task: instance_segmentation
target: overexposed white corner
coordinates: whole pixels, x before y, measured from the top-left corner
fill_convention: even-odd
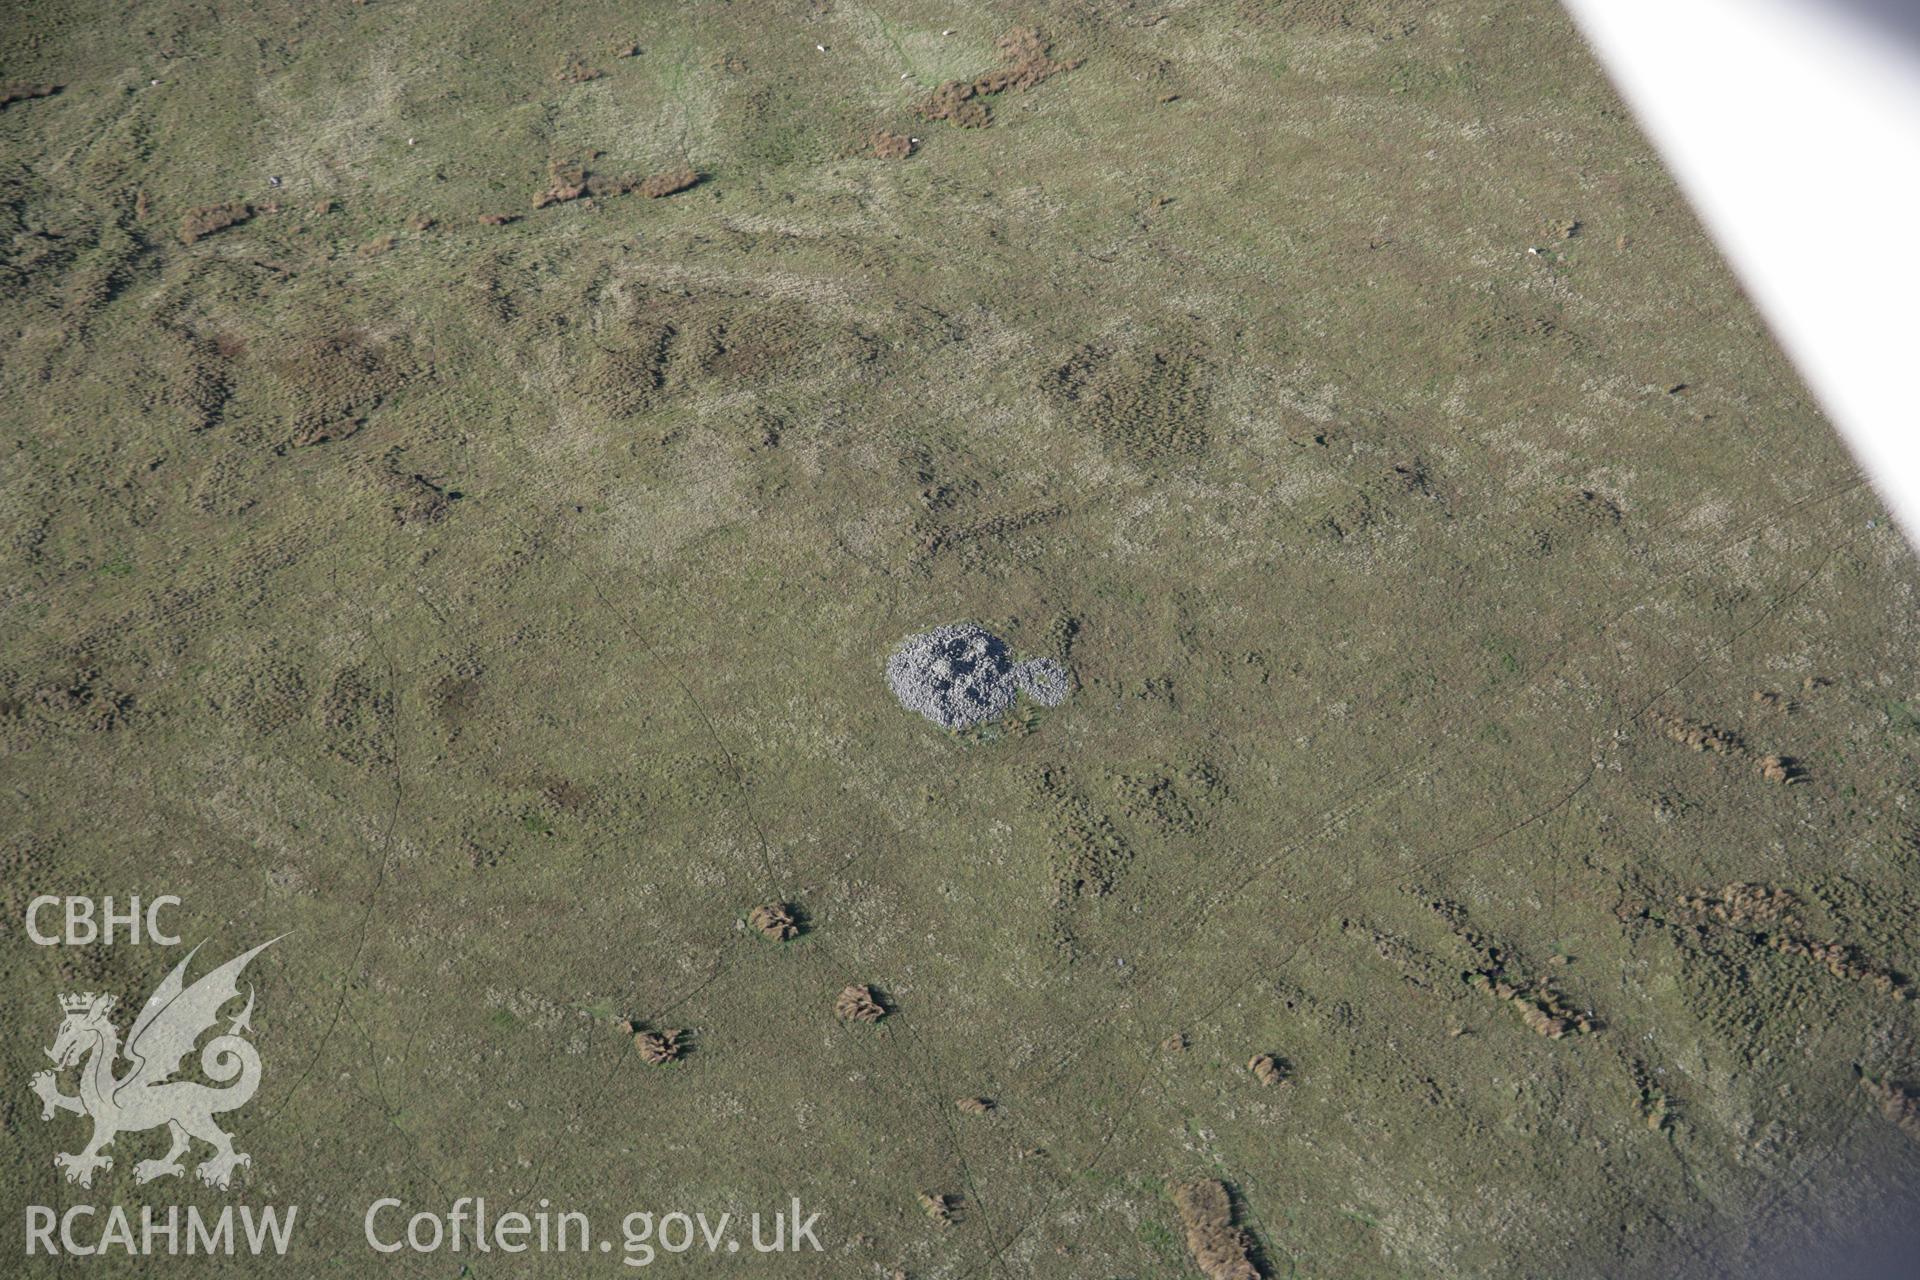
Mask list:
[[[1920,250],[1913,230],[1920,215],[1920,42],[1847,6],[1809,0],[1564,0],[1569,10],[1786,351],[1912,541],[1920,545]]]

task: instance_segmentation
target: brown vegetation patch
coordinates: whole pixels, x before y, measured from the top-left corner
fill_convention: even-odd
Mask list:
[[[1916,1142],[1920,1142],[1920,1094],[1889,1081],[1876,1080],[1862,1073],[1860,1087],[1878,1104],[1883,1116]]]
[[[1529,983],[1517,986],[1503,979],[1485,974],[1474,974],[1469,976],[1473,984],[1489,989],[1497,997],[1510,1003],[1519,1013],[1524,1024],[1535,1033],[1547,1038],[1557,1040],[1570,1033],[1586,1034],[1595,1030],[1595,1024],[1584,1014],[1570,1008],[1543,976]]]
[[[946,120],[960,127],[972,128],[985,127],[991,123],[991,113],[985,103],[977,100],[977,91],[971,82],[952,81],[939,86],[919,109],[920,113],[930,120]]]
[[[1772,924],[1788,918],[1797,904],[1792,893],[1764,885],[1737,882],[1725,886],[1716,894],[1702,892],[1682,897],[1680,903],[1682,910],[1692,916],[1706,918],[1722,923],[1737,925]]]
[[[1832,941],[1822,942],[1777,932],[1766,939],[1767,945],[1783,954],[1801,956],[1825,968],[1834,976],[1868,983],[1884,994],[1903,1000],[1910,998],[1910,991],[1899,979],[1886,970],[1859,959],[1854,949],[1848,945]]]
[[[701,175],[690,167],[682,167],[652,175],[642,180],[637,188],[640,194],[650,199],[655,199],[690,189],[700,183]]]
[[[1284,1062],[1273,1054],[1261,1053],[1250,1059],[1248,1063],[1248,1070],[1263,1087],[1288,1084],[1288,1075]]]
[[[701,175],[686,166],[658,174],[613,176],[588,169],[587,164],[556,161],[550,164],[547,187],[533,197],[532,206],[536,209],[589,197],[608,197],[639,193],[650,198],[656,198],[689,188],[700,181]],[[601,153],[595,151],[589,159],[597,159]]]
[[[931,120],[945,120],[961,127],[986,127],[993,119],[984,98],[1010,90],[1027,90],[1054,76],[1081,66],[1083,59],[1059,60],[1052,56],[1051,43],[1034,27],[1012,29],[995,42],[1004,65],[970,81],[950,81],[939,86],[919,108],[920,114]]]
[[[836,1016],[844,1021],[868,1023],[877,1023],[887,1016],[888,1010],[873,989],[865,984],[855,984],[844,988],[837,997],[834,1008]]]
[[[1185,1244],[1196,1266],[1208,1280],[1260,1280],[1265,1273],[1255,1260],[1255,1243],[1250,1233],[1234,1225],[1232,1196],[1226,1184],[1217,1180],[1203,1180],[1176,1186],[1171,1194],[1185,1232]]]
[[[640,1023],[630,1021],[625,1024],[628,1031],[632,1036],[635,1048],[647,1065],[663,1065],[683,1057],[686,1048],[683,1039],[686,1033],[680,1029],[653,1030]]]
[[[223,229],[243,223],[253,217],[256,211],[252,204],[244,202],[233,202],[198,207],[188,211],[183,217],[179,229],[179,238],[183,244],[189,244]]]
[[[995,46],[1007,65],[976,80],[973,84],[979,93],[994,94],[1010,89],[1027,90],[1058,74],[1075,69],[1083,63],[1084,59],[1058,60],[1052,57],[1051,43],[1036,27],[1013,28],[998,39]]]
[[[1732,883],[1715,893],[1704,891],[1680,897],[1677,918],[1680,923],[1731,927],[1746,933],[1753,941],[1782,954],[1801,957],[1827,970],[1833,976],[1862,983],[1898,1001],[1914,998],[1911,986],[1895,972],[1861,957],[1855,948],[1841,942],[1814,938],[1797,914],[1798,901],[1790,892],[1758,884]]]
[[[1558,1040],[1571,1033],[1584,1034],[1594,1031],[1598,1026],[1588,1016],[1568,1006],[1562,997],[1544,977],[1517,981],[1509,980],[1498,967],[1492,969],[1471,971],[1464,976],[1470,985],[1489,992],[1515,1009],[1527,1027],[1543,1037]]]
[[[14,103],[53,96],[61,92],[62,86],[50,83],[11,82],[0,87],[0,109]]]
[[[1471,986],[1487,992],[1515,1008],[1528,1028],[1544,1037],[1557,1040],[1569,1034],[1589,1034],[1599,1031],[1601,1024],[1593,1016],[1573,1008],[1546,977],[1525,978],[1512,951],[1470,927],[1463,906],[1444,900],[1429,904],[1474,956],[1474,965],[1460,976]]]
[[[1691,750],[1710,752],[1750,762],[1766,781],[1785,786],[1807,781],[1807,768],[1792,756],[1773,754],[1762,756],[1745,745],[1737,733],[1677,716],[1654,716],[1653,723],[1673,741]],[[1791,710],[1791,702],[1770,691],[1758,691],[1752,699],[1767,708]]]
[[[1764,780],[1783,785],[1798,783],[1806,780],[1807,772],[1801,763],[1792,757],[1779,754],[1759,755],[1749,749],[1741,738],[1730,731],[1671,715],[1655,717],[1654,723],[1666,736],[1696,752],[1711,752],[1751,761]],[[1753,700],[1761,705],[1776,708],[1790,705],[1776,693],[1761,691],[1753,694]]]
[[[749,922],[752,927],[771,940],[785,942],[799,935],[800,927],[793,909],[786,903],[770,903],[755,908],[749,915]]]
[[[1805,781],[1805,770],[1793,758],[1779,755],[1768,755],[1758,759],[1756,763],[1762,775],[1767,781],[1787,785]]]
[[[881,130],[873,134],[870,140],[870,144],[873,154],[878,158],[888,160],[903,160],[911,156],[915,149],[914,140],[908,135],[885,130]]]
[[[548,187],[535,196],[532,202],[533,208],[540,209],[553,204],[577,199],[587,193],[587,174],[584,168],[562,166],[556,162],[550,167]]]
[[[565,165],[557,162],[550,167],[548,186],[533,198],[532,207],[538,209],[587,197],[610,197],[638,193],[650,199],[659,198],[689,189],[700,182],[702,175],[686,166],[650,175],[631,175],[616,177],[593,172],[581,165]]]
[[[1661,716],[1654,722],[1667,737],[1693,751],[1733,755],[1744,752],[1744,745],[1736,734],[1704,723],[1695,722],[1676,716]]]

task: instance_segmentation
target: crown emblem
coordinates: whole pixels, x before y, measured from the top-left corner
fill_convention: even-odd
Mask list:
[[[109,1014],[123,1003],[111,993],[94,990],[55,992],[64,1016],[53,1045],[44,1052],[52,1067],[31,1076],[44,1121],[64,1112],[90,1118],[94,1130],[86,1147],[54,1156],[68,1183],[91,1188],[98,1173],[113,1168],[115,1158],[101,1152],[108,1144],[144,1130],[167,1128],[173,1143],[162,1157],[135,1162],[131,1177],[136,1184],[187,1172],[182,1159],[195,1141],[214,1150],[193,1172],[201,1185],[230,1190],[236,1170],[250,1166],[251,1156],[234,1149],[233,1137],[216,1123],[215,1116],[243,1107],[254,1097],[261,1079],[260,1057],[249,1039],[254,1005],[251,984],[245,984],[246,1007],[229,1019],[221,1011],[242,997],[242,974],[248,964],[278,938],[252,948],[188,983],[184,980],[198,946],[182,957],[142,1004],[126,1004],[131,1020],[124,1043]],[[207,1082],[177,1083],[172,1079],[197,1052],[198,1073]],[[63,1093],[61,1078],[78,1075],[78,1093]]]

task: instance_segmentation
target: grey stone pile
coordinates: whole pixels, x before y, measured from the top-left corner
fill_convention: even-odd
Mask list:
[[[1014,675],[1021,692],[1042,705],[1050,707],[1059,705],[1066,699],[1070,686],[1068,673],[1062,665],[1052,659],[1040,658],[1020,663],[1015,667]]]
[[[1015,664],[1004,641],[975,624],[961,623],[937,628],[904,640],[887,661],[885,678],[901,705],[948,729],[962,729],[997,719],[1012,706],[1019,691],[1046,706],[1056,706],[1066,698],[1070,685],[1069,675],[1059,663],[1043,658]]]

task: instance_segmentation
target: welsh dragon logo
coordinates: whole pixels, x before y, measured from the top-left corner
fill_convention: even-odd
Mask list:
[[[200,1069],[219,1087],[171,1078],[205,1032],[217,1026],[222,1007],[239,996],[238,980],[246,965],[277,938],[248,951],[186,986],[183,977],[198,945],[165,977],[133,1021],[124,1046],[109,1016],[117,1002],[112,994],[68,994],[59,999],[65,1015],[55,1042],[47,1052],[57,1068],[35,1073],[31,1087],[43,1102],[42,1119],[51,1120],[59,1110],[92,1117],[93,1137],[81,1152],[56,1154],[53,1161],[69,1181],[90,1188],[95,1172],[112,1169],[112,1157],[103,1153],[119,1134],[166,1126],[172,1144],[163,1157],[139,1161],[133,1168],[138,1184],[184,1173],[182,1159],[194,1138],[214,1148],[213,1155],[197,1166],[196,1175],[204,1184],[227,1190],[235,1169],[252,1161],[214,1121],[216,1115],[243,1107],[255,1094],[262,1074],[259,1055],[247,1039],[254,1000],[249,986],[246,1006],[200,1052]],[[60,1093],[58,1074],[79,1066],[78,1095]],[[122,1056],[131,1065],[122,1073],[115,1072]]]

